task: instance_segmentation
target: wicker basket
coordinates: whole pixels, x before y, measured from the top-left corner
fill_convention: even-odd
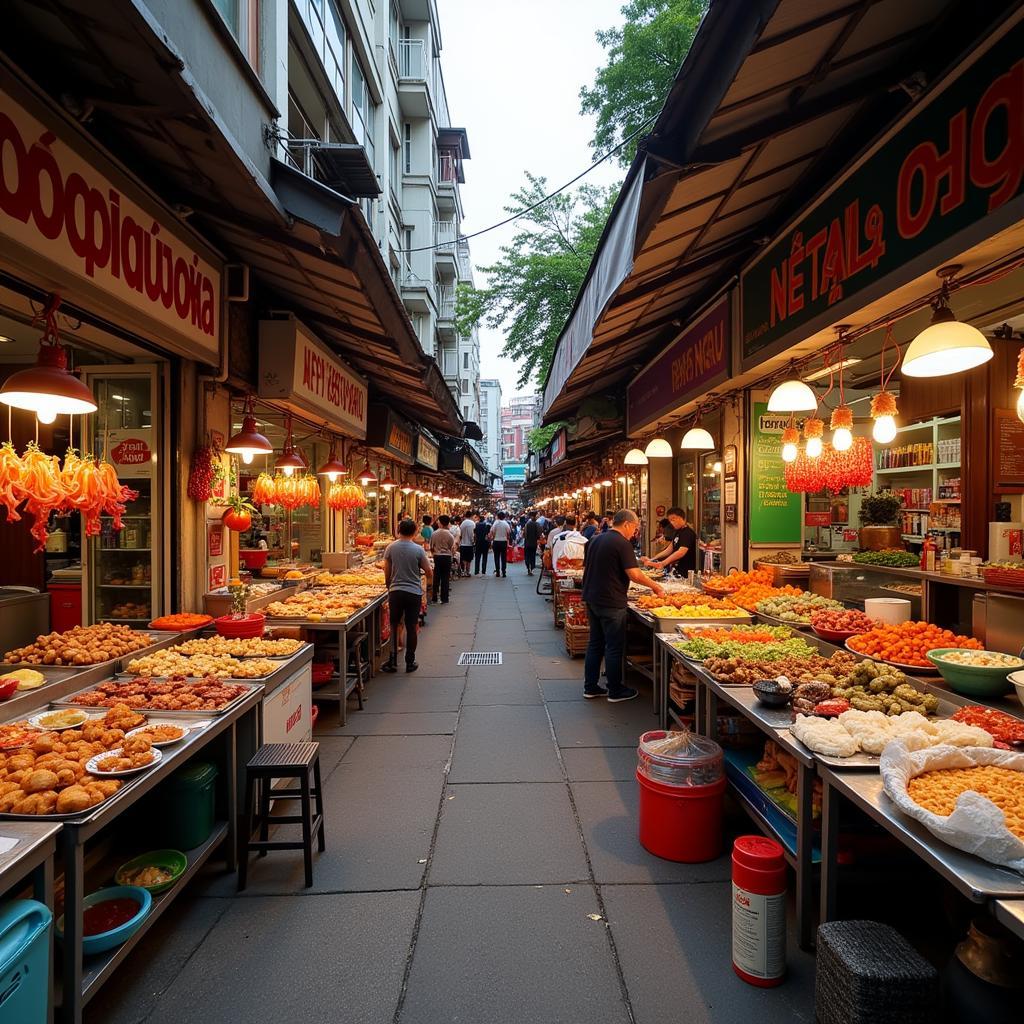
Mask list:
[[[983,572],[985,582],[992,585],[1005,587],[1024,588],[1024,569],[1003,568],[995,567],[986,567]]]
[[[580,625],[566,622],[564,628],[564,637],[566,650],[570,657],[574,657],[584,654],[588,645],[590,633],[589,625],[584,624]]]

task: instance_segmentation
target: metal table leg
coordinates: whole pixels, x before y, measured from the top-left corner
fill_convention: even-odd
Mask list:
[[[228,871],[235,871],[238,865],[239,845],[238,822],[238,799],[237,795],[238,777],[238,749],[236,724],[232,723],[225,736],[227,780],[227,812],[228,830],[226,846],[226,866]],[[256,704],[256,714],[260,715],[261,704]]]
[[[812,888],[813,871],[812,854],[813,829],[812,824],[812,805],[814,770],[799,762],[797,782],[797,833],[796,856],[796,908],[798,928],[798,941],[801,948],[807,950],[813,948],[814,928],[812,918],[813,911]]]
[[[657,632],[652,630],[651,639],[651,647],[652,657],[651,661],[653,681],[652,685],[653,689],[653,713],[660,716],[660,705],[661,705],[659,688],[661,684],[661,673],[659,672],[660,654],[660,646],[657,641]]]
[[[717,695],[709,688],[706,689],[705,712],[703,734],[708,737],[713,739],[717,739],[718,700]]]
[[[62,1020],[68,1024],[81,1024],[84,1005],[82,992],[83,974],[83,900],[85,896],[84,861],[84,850],[77,840],[77,829],[65,827],[61,833],[64,858],[65,902],[63,953],[63,1002],[61,1012]]]
[[[338,654],[339,662],[338,667],[340,684],[339,691],[339,719],[342,726],[347,725],[347,699],[346,695],[347,687],[347,630],[344,626],[338,629]]]
[[[820,903],[819,920],[823,923],[833,919],[836,911],[839,820],[839,810],[840,800],[827,778],[823,778],[822,799]]]
[[[52,856],[48,856],[32,871],[32,879],[33,895],[36,900],[54,911],[54,864]],[[52,1024],[55,999],[55,977],[51,969],[49,979],[49,991],[47,1015],[47,1024]],[[51,927],[49,941],[49,963],[54,964],[54,935]]]

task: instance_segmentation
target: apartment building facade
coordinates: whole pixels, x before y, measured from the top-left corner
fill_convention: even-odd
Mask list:
[[[528,435],[531,430],[540,425],[540,397],[536,395],[513,396],[501,409],[500,415],[502,443],[502,463],[521,463],[525,461],[528,448]]]
[[[455,299],[458,282],[472,280],[469,246],[460,233],[463,211],[460,190],[470,152],[466,130],[451,125],[441,65],[441,33],[435,0],[288,0],[287,6],[287,121],[279,135],[280,148],[298,168],[332,186],[332,165],[339,151],[349,163],[376,180],[378,195],[359,198],[360,205],[425,352],[436,360],[465,421],[479,420],[479,344],[477,336],[459,337],[455,326]],[[218,0],[217,7],[233,12],[255,0]]]
[[[479,423],[483,437],[476,445],[477,449],[483,460],[487,469],[491,474],[500,478],[502,474],[501,413],[501,385],[498,379],[481,379],[480,384],[480,418]]]

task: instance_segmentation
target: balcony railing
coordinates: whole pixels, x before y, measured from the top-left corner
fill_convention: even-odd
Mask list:
[[[454,294],[447,292],[443,292],[440,297],[438,307],[438,316],[439,320],[453,320],[455,315],[455,298]]]
[[[399,41],[398,63],[400,79],[419,82],[427,82],[424,40],[403,39]]]
[[[451,253],[455,252],[456,240],[455,225],[453,220],[437,221],[436,228],[436,241],[437,251],[442,252]]]

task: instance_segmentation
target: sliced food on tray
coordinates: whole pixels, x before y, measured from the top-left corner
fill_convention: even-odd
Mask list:
[[[251,691],[249,686],[230,682],[216,677],[207,677],[199,680],[173,679],[156,679],[141,677],[133,680],[110,681],[70,698],[70,703],[85,707],[108,707],[121,703],[133,709],[171,711],[221,711],[238,698]],[[142,724],[141,716],[131,727]]]
[[[76,626],[64,632],[53,632],[40,636],[31,644],[6,652],[3,660],[8,664],[28,664],[81,666],[96,664],[122,657],[152,645],[155,639],[150,634],[133,630],[123,624],[100,623],[89,626]]]

